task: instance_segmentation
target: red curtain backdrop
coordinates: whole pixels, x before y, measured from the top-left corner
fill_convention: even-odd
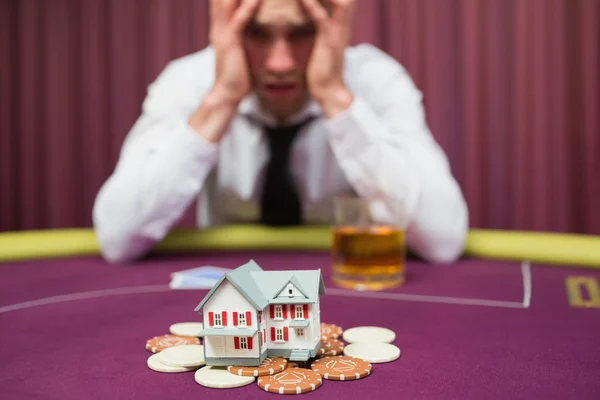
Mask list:
[[[461,184],[471,211],[472,228],[515,229],[600,234],[600,0],[359,0],[354,42],[370,42],[389,53],[406,67],[425,96],[428,121],[435,136],[449,156],[454,173]],[[147,85],[153,81],[169,60],[201,49],[208,44],[208,0],[0,0],[0,231],[91,226],[91,210],[95,194],[114,167],[124,137],[139,114]],[[184,223],[190,225],[194,218],[190,210]]]

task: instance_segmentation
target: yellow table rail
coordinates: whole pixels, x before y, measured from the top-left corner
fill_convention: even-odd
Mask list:
[[[600,236],[536,232],[485,230],[471,230],[465,244],[465,255],[477,258],[520,261],[528,260],[534,263],[572,267],[600,268]],[[206,251],[251,250],[317,250],[326,251],[330,249],[331,241],[330,228],[325,226],[307,226],[288,228],[272,228],[255,225],[236,225],[202,230],[176,230],[171,233],[153,249],[153,253],[166,254],[175,254]],[[100,255],[100,250],[92,229],[62,229],[41,231],[24,231],[0,233],[0,262],[93,255]]]

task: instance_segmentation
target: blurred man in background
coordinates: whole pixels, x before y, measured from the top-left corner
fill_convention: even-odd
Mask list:
[[[353,193],[368,200],[374,216],[382,222],[406,218],[406,240],[414,252],[432,262],[451,262],[460,256],[468,229],[468,210],[460,189],[449,168],[447,158],[430,133],[425,118],[421,95],[403,67],[388,55],[370,45],[350,46],[355,0],[211,0],[210,46],[196,53],[171,62],[149,89],[141,115],[127,136],[117,166],[97,196],[93,213],[95,228],[104,257],[111,262],[132,261],[144,255],[169,232],[193,201],[198,199],[198,223],[200,227],[237,223],[261,223],[271,226],[332,223],[332,197]],[[401,210],[391,205],[401,203]]]

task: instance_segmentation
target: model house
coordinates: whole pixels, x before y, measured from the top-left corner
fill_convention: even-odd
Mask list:
[[[223,275],[195,309],[203,318],[204,327],[203,331],[206,365],[226,366],[230,365],[249,366],[259,365],[266,357],[284,357],[294,361],[305,361],[315,356],[320,346],[320,322],[319,297],[326,292],[320,270],[263,271],[253,260],[224,275]]]

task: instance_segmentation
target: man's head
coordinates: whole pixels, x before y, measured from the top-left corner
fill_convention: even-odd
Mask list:
[[[249,24],[244,34],[244,45],[251,75],[256,92],[263,106],[280,119],[284,119],[301,109],[309,97],[305,78],[315,39],[315,28],[310,18],[305,11],[300,0],[262,0],[261,6]]]

